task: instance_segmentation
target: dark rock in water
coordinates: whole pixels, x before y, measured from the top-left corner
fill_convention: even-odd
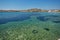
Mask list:
[[[38,20],[42,21],[46,21],[50,18],[46,18],[45,16],[41,16],[37,17]]]
[[[60,23],[60,21],[52,21],[55,23]]]
[[[44,30],[49,31],[49,28],[44,28]]]
[[[30,21],[32,21],[31,19]]]
[[[7,40],[3,38],[2,40]]]
[[[35,34],[39,32],[37,30],[33,30],[32,33]]]

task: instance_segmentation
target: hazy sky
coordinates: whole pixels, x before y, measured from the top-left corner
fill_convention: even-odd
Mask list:
[[[60,0],[0,0],[0,9],[20,9],[18,10],[25,9],[35,8],[46,9],[60,9]]]

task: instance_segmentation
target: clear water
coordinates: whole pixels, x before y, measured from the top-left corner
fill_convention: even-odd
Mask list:
[[[55,13],[41,12],[0,12],[0,40],[58,40],[60,37],[60,13]]]

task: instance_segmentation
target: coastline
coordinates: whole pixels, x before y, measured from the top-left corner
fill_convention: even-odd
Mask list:
[[[33,9],[21,10],[0,10],[0,12],[50,12],[48,13],[53,12],[55,12],[56,14],[56,12],[59,13],[60,13],[60,10],[45,10],[34,8]]]

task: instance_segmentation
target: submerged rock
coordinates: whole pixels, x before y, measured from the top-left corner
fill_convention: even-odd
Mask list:
[[[60,23],[60,21],[52,21],[55,23]]]
[[[47,28],[44,28],[44,30],[49,31],[51,29]]]
[[[35,34],[39,32],[37,30],[33,30],[32,33]]]

